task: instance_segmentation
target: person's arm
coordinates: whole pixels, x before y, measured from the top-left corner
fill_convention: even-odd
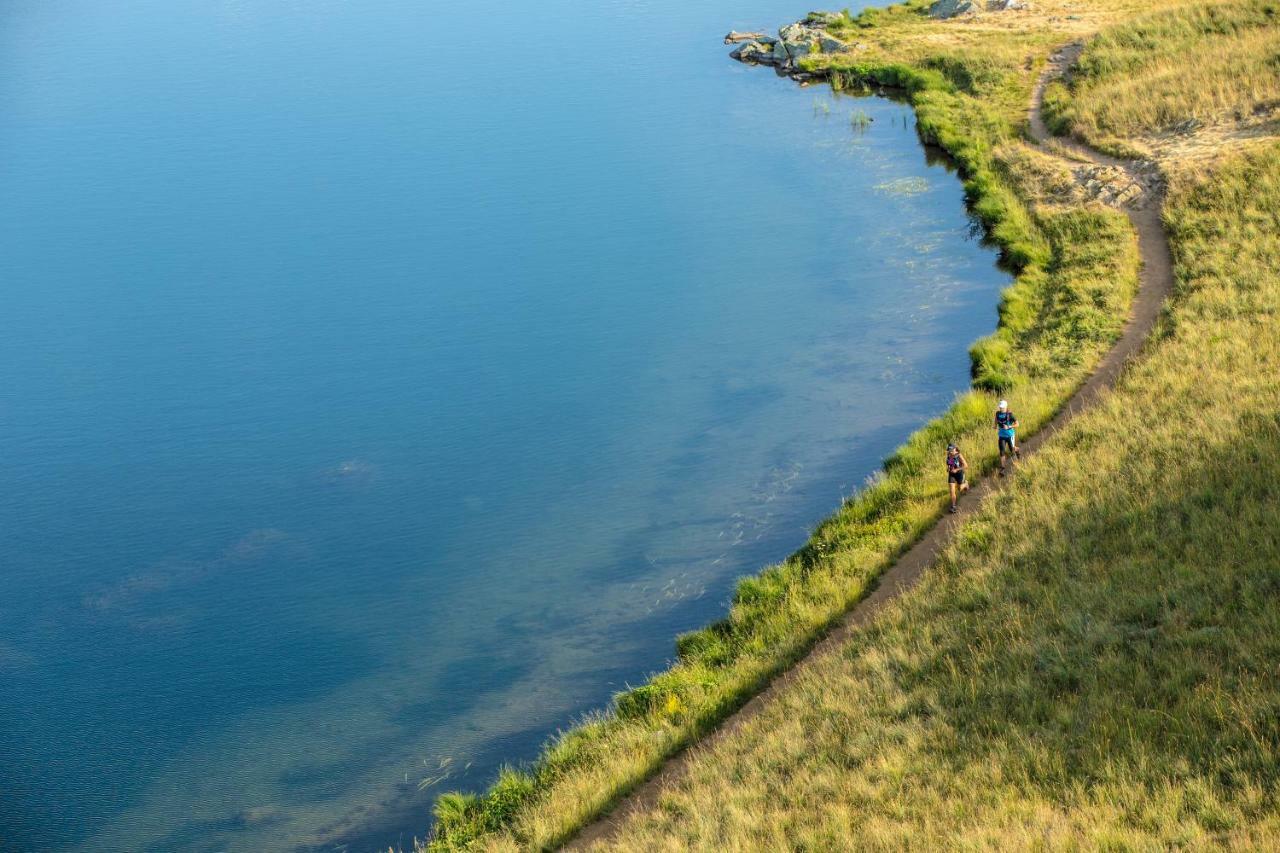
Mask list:
[[[960,463],[960,470],[967,471],[967,461],[962,453],[958,454]]]

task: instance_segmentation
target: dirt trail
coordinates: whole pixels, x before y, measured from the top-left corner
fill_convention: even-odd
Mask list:
[[[946,515],[884,573],[870,594],[848,612],[804,658],[780,675],[711,733],[693,746],[669,759],[654,776],[636,788],[607,814],[587,826],[566,845],[566,849],[579,850],[607,842],[618,833],[629,816],[656,806],[663,790],[684,775],[690,762],[700,751],[712,749],[733,735],[819,658],[841,650],[852,634],[871,621],[886,604],[914,586],[937,558],[955,530],[1002,481],[991,475],[975,482],[959,513]],[[1021,445],[1023,456],[1029,455],[1113,385],[1129,359],[1136,354],[1152,330],[1163,305],[1173,290],[1172,259],[1161,217],[1163,190],[1159,185],[1151,187],[1147,168],[1142,164],[1121,160],[1095,151],[1075,141],[1054,137],[1057,144],[1096,164],[1124,169],[1136,180],[1144,178],[1149,187],[1146,196],[1125,210],[1137,233],[1143,266],[1131,314],[1120,339],[1055,417]],[[1062,75],[1082,52],[1083,44],[1071,44],[1054,53],[1035,87],[1029,110],[1031,138],[1042,145],[1051,138],[1040,112],[1047,83]]]

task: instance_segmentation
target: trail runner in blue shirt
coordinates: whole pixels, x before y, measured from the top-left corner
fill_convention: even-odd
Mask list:
[[[1004,477],[1006,468],[1006,454],[1012,459],[1015,469],[1020,461],[1020,452],[1016,443],[1016,429],[1019,425],[1017,418],[1009,409],[1007,401],[1001,399],[994,421],[998,436],[998,449],[1000,456],[1000,476]]]

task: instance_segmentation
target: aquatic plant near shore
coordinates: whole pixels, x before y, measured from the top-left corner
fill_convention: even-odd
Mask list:
[[[929,187],[928,181],[920,177],[906,177],[883,182],[874,187],[875,191],[891,196],[913,196],[927,191]]]

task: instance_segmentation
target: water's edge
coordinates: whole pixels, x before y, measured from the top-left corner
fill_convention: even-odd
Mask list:
[[[901,541],[894,554],[856,596],[848,600],[815,631],[795,639],[785,656],[756,674],[750,687],[741,693],[734,702],[718,705],[712,718],[702,720],[695,736],[682,739],[668,757],[694,744],[766,688],[773,679],[799,661],[825,637],[827,633],[875,589],[877,580],[892,564],[898,554],[904,553],[921,540],[937,520],[944,517],[941,505],[936,515],[927,523],[914,528],[908,538]],[[922,129],[913,89],[906,83],[868,79],[875,87],[858,94],[912,106],[917,118],[916,133],[918,143],[929,162],[939,161],[965,185],[972,174],[964,162],[937,140],[929,137]],[[646,691],[669,670],[657,670],[645,683],[617,695],[608,708],[588,711],[544,742],[542,758],[522,765],[537,778],[540,763],[555,746],[570,740],[585,726],[597,725],[599,713],[616,714],[620,702],[626,702],[629,695]],[[981,220],[975,209],[981,199],[967,192],[964,203],[966,211],[981,230],[983,243],[997,249],[997,268],[1016,276],[1024,269],[998,241],[993,230],[998,222]],[[832,85],[826,74],[790,67],[772,69],[779,78],[788,78],[803,88],[812,84]],[[949,410],[919,425],[899,448],[905,447],[921,436],[945,423]],[[810,558],[811,538],[776,564],[767,567]],[[648,774],[617,791],[615,799],[622,797],[648,778]],[[868,480],[885,471],[898,450],[884,458]],[[507,794],[501,779],[481,797]],[[845,506],[855,503],[867,493],[865,488],[846,498]],[[835,518],[838,510],[823,518],[815,527],[816,531]],[[672,639],[677,655],[672,662],[679,662],[681,637]],[[722,619],[693,634],[717,630]],[[434,819],[427,829],[429,838],[440,821]],[[759,573],[743,578],[748,581],[760,578]],[[1015,285],[1016,281],[1000,292],[1001,296]],[[1036,433],[1032,430],[1023,430],[1028,437]]]

